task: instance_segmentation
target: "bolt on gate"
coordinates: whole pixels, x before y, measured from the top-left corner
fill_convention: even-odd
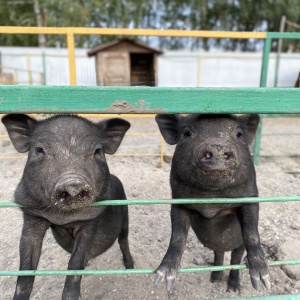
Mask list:
[[[211,114],[215,113],[232,114],[257,113],[264,114],[300,114],[300,89],[266,88],[166,88],[136,87],[80,87],[72,86],[68,87],[40,86],[0,86],[0,113],[67,113],[94,114],[98,113],[109,114],[128,114],[127,108],[130,107],[130,113],[140,114],[173,113],[200,113]],[[266,33],[252,33],[234,32],[230,33],[194,31],[175,31],[115,29],[63,28],[44,28],[0,27],[0,33],[28,33],[67,34],[70,50],[74,52],[74,34],[111,34],[144,35],[175,35],[179,36],[218,37],[247,38],[251,37],[266,38]],[[210,199],[181,199],[163,200],[159,199],[143,200],[101,201],[92,205],[145,205],[203,203],[235,203],[300,201],[300,196],[285,197],[230,198]],[[4,270],[0,271],[0,276],[26,276],[95,275],[152,274],[155,269],[135,269],[131,270],[60,270],[54,271],[44,270],[8,271]],[[246,269],[248,265],[242,264],[240,265],[188,268],[180,268],[179,273],[193,272],[216,271],[238,269]],[[300,264],[300,258],[295,260],[270,262],[269,266],[279,266]],[[18,207],[17,203],[9,202],[0,202],[0,208]],[[75,75],[75,62],[71,52],[70,65],[71,74]],[[296,295],[279,295],[280,299],[295,299]],[[76,85],[76,77],[71,77],[71,85]],[[273,299],[277,296],[266,296],[259,299]],[[89,102],[82,103],[82,98],[89,99]],[[141,101],[144,105],[140,105]]]

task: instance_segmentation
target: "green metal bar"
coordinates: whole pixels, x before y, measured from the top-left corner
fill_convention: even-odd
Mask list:
[[[300,299],[300,294],[287,294],[283,295],[276,295],[264,296],[248,297],[230,298],[216,298],[219,300],[228,300],[232,299],[247,300],[257,300],[261,299],[266,300],[295,300]]]
[[[111,270],[113,269],[105,270],[30,270],[12,271],[0,270],[0,276],[57,276],[80,275],[96,275],[100,276],[105,275],[125,275],[148,274],[153,274],[155,271],[155,269],[150,268],[146,269],[133,269]],[[234,270],[239,270],[248,269],[247,264],[242,264],[238,265],[216,266],[190,267],[192,268],[181,268],[177,271],[180,273],[187,273],[196,272],[194,273],[211,271]],[[273,267],[276,266],[295,265],[300,264],[300,260],[288,260],[286,261],[278,261],[270,262],[269,266]]]
[[[267,32],[266,39],[270,38],[271,39],[280,39],[278,38],[287,39],[300,39],[300,32]]]
[[[108,113],[122,114],[135,113],[141,114],[158,113],[205,113],[209,114],[216,113],[269,113],[267,114],[284,113],[291,114],[300,113],[300,89],[288,88],[278,88],[274,89],[260,88],[179,88],[145,87],[108,87],[58,86],[0,86],[0,113],[18,112],[27,113]]]
[[[263,123],[263,118],[261,115],[260,121],[257,128],[254,142],[253,147],[253,161],[254,165],[258,165],[259,163],[260,148],[261,142],[262,131]]]
[[[260,83],[260,87],[266,87],[267,83],[268,66],[269,60],[269,56],[271,48],[271,38],[266,37],[263,52],[262,64],[261,71]],[[255,165],[258,165],[259,161],[260,148],[261,140],[262,128],[263,118],[262,116],[258,127],[256,133],[253,149],[253,161]]]
[[[29,74],[30,74],[29,79],[29,84],[32,85],[33,83],[33,79],[32,72],[30,69]]]
[[[271,48],[271,43],[272,39],[270,38],[266,38],[265,41],[263,52],[262,63],[261,72],[260,83],[260,87],[266,87],[267,83],[268,64],[269,60],[269,56]]]
[[[277,87],[278,83],[278,78],[279,68],[281,52],[282,52],[283,39],[278,39],[277,46],[277,51],[275,63],[275,72],[274,83],[274,87]],[[284,15],[281,16],[280,27],[280,32],[284,32],[285,30],[286,16]]]
[[[256,197],[234,198],[214,198],[196,199],[192,198],[184,199],[163,199],[141,200],[105,200],[93,203],[92,206],[106,206],[111,205],[109,206],[130,205],[145,205],[168,204],[207,204],[207,203],[211,204],[220,203],[224,204],[237,203],[248,203],[271,202],[289,202],[300,201],[300,196],[283,196],[281,197]],[[25,207],[13,202],[0,202],[0,208],[19,207]]]

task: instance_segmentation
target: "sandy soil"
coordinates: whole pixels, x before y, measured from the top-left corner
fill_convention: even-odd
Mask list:
[[[300,294],[300,266],[292,266],[288,270],[277,267],[270,268],[273,289],[257,292],[252,288],[247,270],[241,271],[241,291],[237,293],[226,293],[227,272],[223,282],[215,284],[209,282],[210,273],[199,273],[179,274],[172,295],[167,296],[164,283],[154,287],[153,275],[89,276],[83,278],[81,288],[82,299],[96,300],[109,299],[202,299],[257,296],[261,295]],[[256,168],[260,196],[288,196],[299,195],[300,187],[300,119],[283,118],[281,119],[265,119],[264,123],[260,165]],[[168,246],[170,235],[170,205],[153,205],[149,206],[129,206],[130,222],[130,245],[136,268],[156,268],[162,260]],[[300,202],[274,204],[270,203],[261,204],[259,229],[261,234],[261,241],[268,260],[300,258]],[[169,178],[170,164],[165,162],[160,169],[158,157],[144,156],[131,157],[123,156],[108,157],[110,170],[120,178],[124,184],[128,199],[155,199],[170,198]],[[22,223],[22,215],[18,209],[10,208],[0,210],[1,225],[0,242],[0,270],[17,270],[19,263],[18,248]],[[12,201],[15,188],[21,176],[25,161],[24,155],[18,154],[7,138],[0,138],[1,157],[15,157],[0,160],[0,201]],[[57,245],[49,231],[45,237],[39,269],[65,270],[70,256]],[[202,246],[191,230],[181,264],[182,267],[190,267],[210,265],[213,259],[212,251]],[[159,152],[159,135],[136,136],[127,134],[118,153],[128,153],[151,154]],[[64,277],[36,277],[31,299],[60,299],[64,283]],[[116,242],[106,253],[90,262],[89,269],[122,269],[121,253]],[[133,124],[129,133],[142,132],[159,132],[153,118],[148,119],[126,118]],[[1,293],[0,299],[12,299],[17,277],[0,277]],[[172,153],[173,148],[165,145],[167,153]],[[0,126],[0,134],[5,134],[4,126]],[[229,254],[226,258],[226,264],[229,264]]]

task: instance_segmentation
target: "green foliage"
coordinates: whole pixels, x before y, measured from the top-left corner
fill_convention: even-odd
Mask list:
[[[114,28],[149,28],[164,29],[242,31],[279,31],[281,16],[285,15],[290,22],[300,24],[300,0],[192,0],[188,1],[176,0],[154,0],[150,1],[134,0],[31,0],[0,0],[0,26],[37,26],[37,17],[34,3],[38,3],[40,10],[42,25],[50,27],[91,27]],[[226,50],[256,51],[263,43],[259,40],[217,39],[204,39],[169,37],[136,37],[136,38],[165,49],[203,49],[220,48]],[[0,45],[38,46],[38,39],[36,35],[0,35]],[[115,36],[97,36],[81,35],[76,37],[76,46],[89,48],[115,39]],[[66,36],[52,35],[46,36],[47,46],[53,47],[57,46],[66,47]],[[292,49],[300,52],[300,41],[284,41],[284,49]],[[287,26],[285,31],[298,31],[295,27]]]
[[[18,1],[0,0],[0,26],[36,26],[36,22],[34,16],[31,1],[20,1],[17,5],[13,4]],[[0,34],[0,45],[5,46],[12,46],[16,45],[23,46],[38,46],[38,39],[36,35],[12,35],[10,34],[6,35]]]

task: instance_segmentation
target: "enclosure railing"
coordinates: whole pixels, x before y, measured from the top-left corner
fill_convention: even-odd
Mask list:
[[[70,77],[70,85],[73,86],[77,84],[76,77],[75,49],[75,45],[74,41],[75,35],[115,35],[138,36],[166,36],[206,38],[220,38],[243,39],[248,39],[252,38],[265,40],[261,73],[260,86],[265,87],[266,86],[267,78],[269,55],[271,48],[271,43],[273,39],[300,39],[300,33],[278,32],[243,32],[221,31],[185,30],[168,30],[146,29],[135,29],[113,28],[97,28],[63,27],[59,28],[55,27],[18,27],[0,26],[0,34],[57,34],[66,36],[68,48],[69,71]],[[254,164],[258,164],[259,158],[262,125],[262,121],[261,121],[257,131],[254,147],[253,155],[254,157]]]
[[[300,113],[300,89],[288,89],[276,88],[272,89],[262,88],[225,88],[221,89],[215,88],[162,88],[140,87],[80,87],[20,86],[0,86],[0,113],[79,113],[130,114],[179,113],[204,113],[208,114],[219,113],[260,113],[275,114],[279,113],[288,114]],[[140,200],[104,201],[93,205],[137,205],[187,203],[239,203],[262,202],[300,201],[300,196],[284,197],[220,199],[184,199],[162,200]],[[137,274],[152,274],[154,269],[137,269],[133,270],[89,270],[41,271],[1,271],[0,276],[19,276],[72,275]],[[178,272],[198,272],[211,270],[246,269],[246,265],[242,265],[210,267],[184,268]],[[270,266],[278,266],[300,264],[300,258],[295,260],[270,262]],[[0,207],[17,207],[17,204],[10,202],[2,202]],[[296,295],[280,295],[280,299],[291,299]],[[89,102],[83,102],[82,99],[89,99]]]
[[[227,113],[294,114],[300,114],[300,89],[273,89],[257,88],[229,89],[203,88],[199,89],[193,88],[137,88],[133,87],[127,88],[97,87],[22,87],[0,86],[0,113],[18,112],[27,113],[109,113],[118,114],[181,113]],[[260,86],[266,86],[268,64],[267,60],[270,50],[271,40],[277,38],[300,39],[300,33],[235,32],[194,31],[172,30],[118,29],[84,28],[50,28],[20,27],[0,27],[0,34],[62,34],[67,36],[69,60],[70,86],[76,85],[74,36],[84,34],[158,36],[174,36],[212,38],[237,38],[242,39],[257,38],[266,40],[264,51]],[[300,197],[273,197],[267,198],[206,199],[184,199],[162,200],[126,200],[121,203],[106,201],[96,205],[108,205],[178,203],[217,203],[228,202],[242,203],[275,201],[300,201]],[[1,271],[0,276],[35,275],[60,275],[123,274],[145,274],[154,273],[153,269],[139,270],[79,270],[57,271]],[[180,269],[180,272],[194,272],[211,270],[244,269],[246,265],[231,266],[192,268]],[[273,262],[269,265],[299,264],[300,260],[291,260],[293,261]],[[17,206],[13,203],[2,203],[0,207],[6,207]],[[292,299],[293,295],[280,295],[281,299]],[[89,99],[89,102],[82,103],[82,99]]]
[[[0,73],[1,71],[3,72],[7,70],[8,70],[12,71],[14,76],[12,84],[31,84],[29,85],[36,84],[43,85],[44,83],[44,73],[39,71],[33,70],[28,68],[28,69],[17,68],[5,66],[1,66],[0,64]],[[20,82],[19,79],[18,72],[26,72],[28,75],[28,80],[24,82]],[[33,73],[34,73],[38,74],[39,78],[39,81],[37,82],[33,81]]]

